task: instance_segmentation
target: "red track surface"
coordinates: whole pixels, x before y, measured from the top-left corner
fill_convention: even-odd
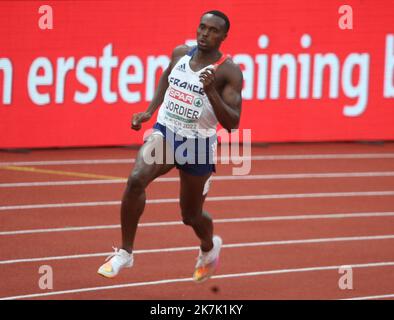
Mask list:
[[[394,144],[374,145],[345,143],[333,144],[286,144],[252,148],[252,156],[264,155],[380,154],[374,157],[358,157],[323,159],[268,159],[253,160],[250,175],[261,175],[246,179],[213,181],[205,207],[215,219],[215,233],[221,235],[225,245],[222,252],[220,267],[216,276],[204,284],[196,285],[190,279],[197,253],[198,242],[191,229],[181,224],[159,225],[145,225],[154,222],[180,222],[178,202],[148,204],[137,233],[134,268],[123,271],[116,279],[109,280],[98,276],[96,272],[113,245],[120,245],[119,202],[125,182],[72,185],[21,186],[17,183],[26,182],[85,181],[99,179],[78,177],[79,173],[126,178],[133,163],[103,164],[22,164],[17,162],[34,161],[112,159],[130,159],[135,157],[136,150],[117,148],[55,150],[37,150],[27,154],[0,152],[0,269],[1,275],[0,298],[12,297],[38,299],[331,299],[382,296],[389,299],[394,298]],[[148,200],[174,199],[178,197],[179,186],[177,181],[156,181],[147,190]],[[38,272],[40,265],[50,265],[53,269],[54,290],[41,290],[37,284],[41,276]],[[338,285],[340,277],[339,266],[353,265],[353,290],[341,290]],[[218,165],[216,177],[229,176],[234,165]],[[73,207],[30,208],[24,206],[75,203]],[[285,198],[236,199],[241,196],[285,195]],[[312,173],[337,173],[340,177],[307,177]],[[19,171],[22,166],[42,170],[34,172]],[[370,176],[354,177],[354,173],[375,173]],[[174,170],[164,177],[176,177],[178,171]],[[237,198],[219,200],[214,198],[220,196]],[[220,289],[216,294],[211,289],[214,285]],[[233,218],[249,219],[238,221],[224,220]],[[89,227],[83,231],[74,227]],[[290,177],[294,173],[306,175]],[[107,200],[115,203],[102,205]],[[364,192],[375,192],[371,196]]]

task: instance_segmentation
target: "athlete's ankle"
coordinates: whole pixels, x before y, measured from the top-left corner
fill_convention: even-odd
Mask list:
[[[212,239],[209,243],[203,243],[200,245],[201,251],[206,252],[207,252],[211,251],[214,246]]]
[[[130,254],[132,254],[132,248],[133,247],[129,246],[122,245],[121,248],[122,249],[126,251]]]

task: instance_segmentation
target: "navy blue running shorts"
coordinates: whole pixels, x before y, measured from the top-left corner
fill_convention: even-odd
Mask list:
[[[203,176],[216,171],[214,160],[214,154],[216,150],[217,142],[217,137],[216,135],[206,138],[202,138],[198,137],[194,138],[187,138],[175,133],[160,123],[156,122],[153,127],[154,130],[153,134],[161,134],[167,143],[172,149],[174,157],[173,160],[177,168],[195,176]]]

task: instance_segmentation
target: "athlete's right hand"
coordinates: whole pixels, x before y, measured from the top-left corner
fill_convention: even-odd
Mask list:
[[[142,123],[150,120],[151,116],[151,114],[147,112],[141,112],[139,113],[133,114],[132,118],[131,127],[132,129],[137,131],[141,129],[141,125]]]

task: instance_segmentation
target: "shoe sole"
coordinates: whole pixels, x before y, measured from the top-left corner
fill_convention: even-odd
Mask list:
[[[216,260],[215,265],[212,269],[212,271],[210,272],[204,277],[200,279],[196,279],[193,273],[193,281],[196,283],[200,283],[204,282],[210,278],[211,278],[211,276],[215,274],[215,273],[218,268],[219,264],[219,260],[220,252],[223,242],[220,236],[214,236],[214,238],[218,238],[220,244],[219,245],[220,247],[218,256]]]
[[[113,278],[117,275],[110,275],[99,272],[97,272],[99,275],[103,277],[108,279],[109,278]]]
[[[96,272],[101,276],[102,276],[106,278],[112,278],[116,277],[119,273],[119,272],[117,274],[113,274],[107,273],[104,271],[100,271],[100,269]],[[134,265],[132,264],[128,265],[127,265],[120,269],[119,271],[122,270],[124,268],[130,268]]]
[[[219,264],[219,260],[218,258],[216,262],[214,262],[215,264],[211,271],[209,272],[203,277],[199,279],[196,279],[193,274],[193,281],[196,283],[202,283],[206,281],[212,277],[215,273],[218,268]]]

